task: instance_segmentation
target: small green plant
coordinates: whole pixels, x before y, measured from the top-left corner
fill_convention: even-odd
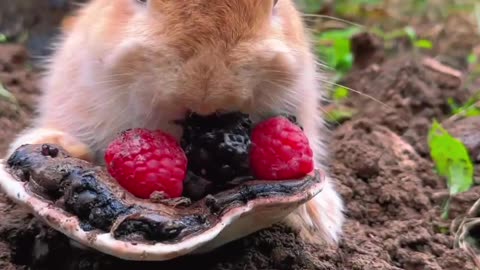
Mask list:
[[[433,47],[433,45],[431,41],[424,39],[418,39],[414,41],[413,44],[416,48],[428,49],[432,49]]]
[[[424,39],[419,38],[414,28],[410,26],[407,26],[396,30],[385,32],[378,28],[371,28],[371,32],[381,38],[386,42],[394,42],[397,38],[407,37],[415,48],[424,49],[433,49],[433,44],[430,40]]]
[[[321,57],[324,62],[335,71],[333,82],[338,82],[344,77],[346,73],[350,71],[353,65],[354,57],[351,47],[351,37],[361,31],[361,29],[354,27],[344,29],[327,31],[320,33],[316,36],[317,45],[316,50],[317,54]],[[346,98],[349,94],[349,90],[341,86],[336,87],[332,93],[332,98],[335,102]],[[341,114],[343,118],[344,113]]]
[[[450,197],[455,195],[469,190],[473,184],[473,180],[474,168],[467,149],[463,143],[449,134],[447,130],[444,129],[440,123],[435,120],[434,121],[428,135],[428,142],[431,157],[435,165],[437,173],[441,176],[446,178]],[[448,214],[450,198],[445,202],[443,217],[447,218]]]
[[[480,93],[477,93],[477,94],[470,98],[465,104],[461,105],[457,104],[453,99],[449,98],[448,101],[447,101],[454,115],[469,117],[480,116],[480,107],[478,104],[480,101]]]
[[[355,114],[355,110],[354,110],[350,108],[341,107],[330,110],[325,116],[326,121],[332,123],[340,123],[344,121],[352,118]]]
[[[0,83],[0,100],[4,100],[11,103],[16,104],[17,104],[17,101],[13,94],[9,91]]]
[[[345,87],[343,86],[337,86],[333,92],[333,100],[336,101],[341,101],[347,98],[348,98],[349,94],[349,90]]]
[[[351,37],[361,31],[358,27],[350,27],[350,28],[326,31],[318,34],[316,37],[316,45],[317,43],[316,51],[319,56],[323,59],[328,66],[334,69],[336,73],[335,80],[336,81],[340,80],[352,68],[354,59],[353,53],[351,49]]]
[[[468,64],[468,70],[466,75],[465,82],[466,87],[475,87],[476,83],[480,77],[480,63],[479,54],[474,51],[473,51],[466,56],[466,60]],[[480,28],[480,23],[479,25],[479,30]]]
[[[6,43],[8,40],[6,35],[1,33],[0,34],[0,43]]]
[[[354,57],[351,46],[351,38],[355,35],[366,30],[356,26],[352,26],[347,28],[324,31],[316,35],[316,53],[325,63],[328,66],[335,71],[334,82],[338,82],[352,69],[354,61]],[[404,28],[386,33],[378,29],[372,29],[369,31],[386,41],[393,41],[398,38],[403,37],[408,37],[412,43],[416,48],[427,49],[431,49],[433,46],[432,42],[428,40],[418,38],[415,30],[411,27],[404,27]]]
[[[332,101],[333,101],[332,105],[329,110],[326,114],[326,120],[331,123],[340,123],[344,121],[352,118],[356,112],[355,110],[346,106],[341,105],[342,101],[349,97],[350,92],[349,89],[343,86],[337,86],[333,91],[331,95]]]

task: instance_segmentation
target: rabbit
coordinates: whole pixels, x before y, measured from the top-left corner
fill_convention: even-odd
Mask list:
[[[250,114],[256,122],[268,115],[286,113],[295,115],[311,144],[317,168],[327,171],[325,164],[328,152],[325,146],[327,134],[320,105],[326,91],[321,82],[324,75],[318,70],[310,36],[299,11],[292,0],[91,0],[83,5],[62,23],[62,34],[54,44],[55,52],[48,60],[40,85],[42,92],[32,124],[19,134],[10,145],[9,154],[23,144],[42,143],[55,143],[66,149],[72,156],[102,164],[104,152],[109,143],[122,131],[136,127],[164,130],[179,139],[183,130],[174,122],[184,118],[188,111],[204,115],[219,112],[237,111]],[[305,241],[336,244],[341,237],[344,220],[344,203],[329,176],[322,192],[289,215],[285,220]]]

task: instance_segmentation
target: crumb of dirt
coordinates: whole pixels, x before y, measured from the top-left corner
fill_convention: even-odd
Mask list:
[[[384,45],[381,39],[374,35],[370,33],[366,32],[361,33],[356,35],[351,38],[351,48],[354,55],[354,69],[363,69],[373,64],[381,64],[385,58]]]

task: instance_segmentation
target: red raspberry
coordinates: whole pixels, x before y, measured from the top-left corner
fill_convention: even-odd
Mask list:
[[[106,165],[109,173],[116,179],[121,186],[134,195],[140,198],[148,199],[154,191],[163,192],[170,198],[179,197],[183,191],[183,182],[186,175],[187,167],[187,159],[183,150],[173,137],[161,131],[152,131],[144,129],[132,129],[124,132],[109,145],[106,151],[105,156]]]
[[[260,123],[253,129],[252,136],[252,144],[250,152],[250,166],[256,178],[264,180],[280,180],[295,179],[303,177],[309,173],[314,169],[313,152],[309,145],[309,141],[299,126],[293,123],[283,116],[278,116]]]

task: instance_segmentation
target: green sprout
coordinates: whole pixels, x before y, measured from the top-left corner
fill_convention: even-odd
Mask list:
[[[433,45],[431,41],[424,39],[417,39],[419,40],[415,40],[414,43],[413,43],[416,48],[428,49],[432,49],[433,47]]]
[[[477,63],[478,61],[478,57],[473,53],[472,53],[468,55],[467,58],[467,62],[472,65]]]
[[[351,37],[360,32],[360,29],[356,27],[351,27],[345,29],[325,31],[316,36],[317,46],[316,48],[317,54],[324,58],[324,60],[328,66],[333,68],[336,72],[336,81],[340,80],[348,71],[350,71],[353,65],[354,59],[353,53],[351,49]]]
[[[349,90],[345,87],[341,86],[337,86],[339,87],[336,87],[333,93],[333,100],[336,101],[340,101],[345,99],[348,98],[349,94]]]
[[[11,103],[16,104],[17,104],[17,101],[13,94],[9,91],[0,83],[0,100],[4,100]]]
[[[327,122],[334,123],[340,123],[346,120],[350,119],[355,115],[355,111],[353,109],[347,108],[337,108],[330,110],[325,116]]]
[[[385,41],[390,42],[395,40],[399,38],[406,37],[408,38],[415,48],[424,49],[433,49],[433,44],[430,40],[424,39],[419,38],[414,28],[410,26],[407,26],[400,29],[395,30],[385,33],[381,29],[377,28],[372,28],[371,31],[376,35],[381,38]]]
[[[340,123],[346,120],[351,119],[355,115],[356,111],[353,109],[346,106],[342,106],[341,103],[344,100],[349,97],[350,92],[349,89],[343,86],[337,86],[332,93],[332,99],[333,103],[329,110],[327,111],[326,116],[326,121],[333,123]]]
[[[443,217],[447,219],[448,215],[450,197],[469,190],[473,184],[474,167],[469,155],[468,151],[463,143],[449,134],[448,131],[443,128],[435,119],[428,135],[428,143],[430,150],[430,155],[435,165],[437,173],[441,176],[446,178],[450,196],[444,207]]]
[[[480,116],[480,105],[479,107],[478,103],[480,100],[480,92],[469,99],[466,103],[462,105],[458,105],[453,99],[449,98],[448,101],[447,101],[453,114],[459,116],[469,117]]]
[[[426,39],[419,39],[417,34],[415,30],[411,27],[408,26],[404,28],[404,29],[411,42],[415,48],[428,49],[432,49],[433,47],[433,45],[431,41]]]

